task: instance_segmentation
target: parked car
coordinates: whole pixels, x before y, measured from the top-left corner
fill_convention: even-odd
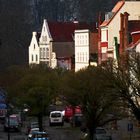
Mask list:
[[[32,133],[36,131],[39,131],[39,128],[32,128],[29,133],[28,136],[27,140],[28,138],[29,140],[32,136]]]
[[[93,140],[112,140],[111,134],[110,136],[105,129],[101,127],[97,127],[95,132],[95,136]],[[81,133],[83,134],[81,139],[86,140],[88,136],[88,133],[87,132],[83,132],[85,133]]]
[[[100,127],[97,127],[96,129],[95,140],[112,140],[111,135],[107,134],[107,132],[104,128]]]
[[[49,120],[49,124],[50,126],[55,125],[59,125],[63,126],[64,124],[64,119],[62,111],[53,111],[51,112],[50,113]]]
[[[21,126],[22,126],[22,122],[23,123],[21,119],[21,116],[18,114],[13,114],[11,115],[10,116],[10,117],[18,121]]]
[[[21,131],[21,125],[20,125],[18,120],[14,118],[9,116],[10,117],[6,117],[5,120],[4,125],[4,129],[5,133],[7,131],[13,130],[14,131],[19,131],[17,132]]]
[[[30,132],[30,131],[35,130],[39,130],[39,126],[38,122],[34,121],[36,122],[30,122],[28,126],[27,127],[27,134],[31,133]]]
[[[28,140],[49,140],[49,137],[47,132],[33,131],[32,131],[29,135],[27,139]]]

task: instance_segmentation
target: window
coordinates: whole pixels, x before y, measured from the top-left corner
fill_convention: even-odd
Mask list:
[[[107,40],[107,30],[101,30],[101,42],[106,42]]]
[[[47,41],[47,36],[42,36],[42,38],[43,42]]]
[[[86,63],[88,60],[88,56],[86,51],[85,55],[86,61],[85,59]]]
[[[83,53],[83,63],[84,61],[84,51]]]
[[[36,55],[36,61],[38,61],[38,55]]]
[[[43,58],[46,58],[46,50],[47,49],[43,48]]]
[[[32,56],[32,62],[34,60],[33,57],[33,53]]]
[[[40,58],[43,58],[42,49],[41,47],[40,50]]]
[[[35,43],[34,45],[34,51],[35,49]]]
[[[48,59],[49,55],[49,48],[46,48],[46,56]]]

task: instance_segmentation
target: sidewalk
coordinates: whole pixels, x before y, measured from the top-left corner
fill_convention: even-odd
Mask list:
[[[140,140],[140,127],[137,126],[135,122],[131,121],[131,122],[129,120],[125,119],[117,122],[118,128],[117,130],[109,130],[110,135],[111,133],[112,139],[113,140]],[[128,126],[129,123],[133,123],[132,124],[132,130],[130,129],[129,131]]]

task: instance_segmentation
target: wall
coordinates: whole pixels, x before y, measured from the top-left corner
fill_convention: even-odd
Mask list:
[[[120,42],[119,38],[120,22],[120,13],[122,13],[126,12],[130,14],[129,19],[130,20],[138,20],[139,17],[140,19],[140,1],[126,1],[125,4],[121,9],[115,16],[115,18],[113,18],[113,19],[110,23],[108,27],[108,46],[111,47],[114,45],[114,37],[117,37],[118,38],[118,42]]]
[[[89,30],[76,30],[75,33],[75,71],[77,71],[88,66],[89,64],[89,53],[90,55],[89,50],[89,43],[90,35]]]
[[[38,34],[35,32],[33,32],[33,34],[31,42],[29,48],[29,64],[34,64],[32,63],[37,64],[41,63],[40,62],[39,60],[40,56],[39,49],[36,36]],[[37,62],[36,60],[36,54],[38,58]],[[32,59],[32,54],[33,56],[33,62]]]

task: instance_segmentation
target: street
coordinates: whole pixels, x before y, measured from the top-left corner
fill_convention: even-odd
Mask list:
[[[46,131],[49,134],[50,140],[80,140],[81,136],[80,128],[78,127],[71,127],[69,123],[64,123],[64,126],[49,126],[48,118],[45,118],[44,123],[44,127]],[[120,122],[118,123],[120,128],[117,130],[110,130],[110,133],[112,137],[112,140],[130,140],[130,136],[131,136],[131,140],[139,140],[139,134],[137,137],[138,131],[135,126],[134,129],[131,135],[130,134],[126,129],[127,123],[125,119],[123,122]],[[10,140],[27,140],[27,134],[26,136],[27,128],[27,124],[29,120],[25,122],[24,123],[21,132],[10,132]],[[0,124],[0,140],[8,140],[8,133],[3,131],[3,124]]]
[[[69,123],[65,123],[64,126],[54,126],[50,127],[47,119],[45,122],[45,129],[48,133],[50,138],[50,140],[67,140],[65,139],[69,140],[74,139],[72,140],[77,140],[79,139],[80,129],[78,128],[71,128]],[[24,124],[22,128],[21,132],[10,132],[10,140],[27,140],[27,134],[26,136],[27,126],[27,122],[24,122]],[[6,132],[4,132],[3,128],[3,124],[0,124],[0,140],[8,140],[8,133]]]

